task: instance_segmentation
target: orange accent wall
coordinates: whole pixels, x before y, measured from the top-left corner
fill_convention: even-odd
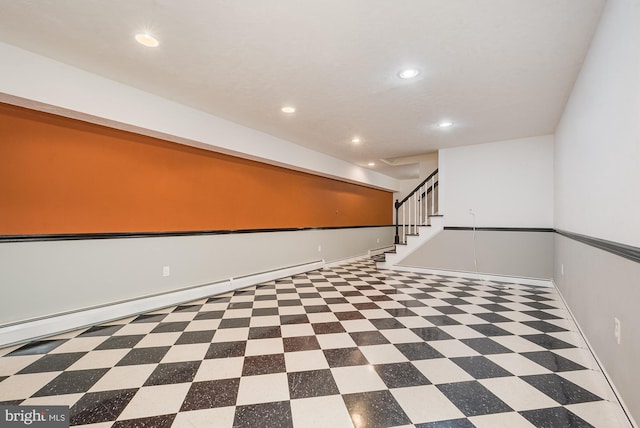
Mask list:
[[[186,146],[80,121],[0,103],[0,235],[118,232],[148,232],[342,226],[388,225],[392,222],[392,193]]]

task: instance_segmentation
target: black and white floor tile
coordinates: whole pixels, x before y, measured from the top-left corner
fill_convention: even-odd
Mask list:
[[[618,402],[554,289],[420,274],[376,270],[373,260],[364,259],[331,268],[315,271],[18,346],[0,350],[0,404],[70,405],[71,425],[105,428],[152,427],[393,427],[445,428],[488,427],[631,427]]]

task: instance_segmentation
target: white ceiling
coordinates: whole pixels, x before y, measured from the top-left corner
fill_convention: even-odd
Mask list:
[[[393,159],[410,157],[443,148],[553,133],[586,53],[605,0],[183,0],[0,0],[0,40],[124,83],[365,167],[373,160],[377,171],[401,179],[417,176],[416,164],[400,165]],[[147,28],[160,40],[159,48],[146,48],[134,42],[134,33]],[[412,81],[400,81],[396,72],[407,66],[420,68],[422,74]],[[288,116],[279,111],[284,104],[294,105],[298,112]],[[445,118],[455,122],[449,130],[438,129],[436,124]],[[357,146],[350,142],[356,134],[364,141]]]

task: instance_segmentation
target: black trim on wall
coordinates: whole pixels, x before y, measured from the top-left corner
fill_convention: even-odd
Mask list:
[[[179,237],[190,236],[213,235],[239,234],[256,233],[284,232],[297,231],[320,230],[349,229],[387,227],[394,227],[394,225],[371,225],[369,226],[341,226],[319,227],[295,228],[276,228],[254,229],[224,230],[181,231],[159,232],[119,232],[97,233],[61,234],[0,235],[0,243],[23,242],[52,241],[86,240],[105,239],[151,238],[152,237]]]
[[[129,232],[61,234],[27,235],[0,235],[0,243],[25,242],[109,239],[145,238],[160,237],[179,237],[192,236],[261,233],[320,230],[349,229],[386,227],[394,227],[394,225],[373,225],[369,226],[342,226],[295,228],[278,228],[223,230],[184,231],[162,232]],[[640,263],[640,248],[588,236],[551,228],[488,227],[476,227],[475,231],[538,232],[553,232],[563,236],[636,262]],[[473,227],[446,226],[443,230],[464,231],[474,231]]]
[[[555,230],[556,233],[560,235],[588,245],[611,253],[630,260],[640,263],[640,248],[592,237],[561,230]]]
[[[553,232],[556,231],[552,228],[530,228],[508,227],[476,227],[475,230],[478,231],[496,231],[519,232]],[[462,227],[448,226],[443,228],[446,230],[471,231],[475,229],[472,227]]]

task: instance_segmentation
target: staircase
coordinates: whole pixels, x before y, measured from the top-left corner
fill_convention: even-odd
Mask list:
[[[384,260],[377,261],[377,268],[382,269],[391,269],[444,229],[442,214],[438,215],[438,171],[437,169],[421,183],[401,201],[395,200],[395,229],[394,250],[384,253]]]
[[[393,251],[385,252],[383,261],[377,261],[377,269],[392,269],[425,243],[431,239],[444,229],[443,224],[443,219],[441,215],[434,215],[429,217],[430,224],[423,225],[419,225],[415,234],[406,234],[406,243],[399,243],[394,245],[395,249]]]

